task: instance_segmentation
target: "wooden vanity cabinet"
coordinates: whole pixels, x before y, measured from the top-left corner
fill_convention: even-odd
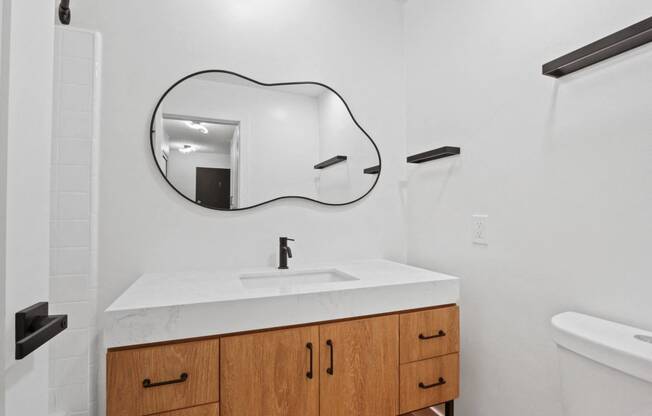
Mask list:
[[[180,342],[163,345],[109,351],[107,355],[107,416],[290,416],[396,416],[457,399],[459,391],[459,309],[455,305],[290,328],[224,336],[207,340]],[[450,405],[447,415],[453,415]]]

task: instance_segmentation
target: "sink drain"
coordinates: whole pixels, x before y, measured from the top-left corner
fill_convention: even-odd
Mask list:
[[[634,337],[639,340],[644,342],[651,343],[652,345],[652,336],[640,335],[635,335]]]

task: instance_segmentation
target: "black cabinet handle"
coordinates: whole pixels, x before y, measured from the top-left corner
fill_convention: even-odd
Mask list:
[[[424,340],[432,339],[446,336],[446,334],[443,330],[439,330],[437,334],[436,335],[428,336],[425,335],[421,333],[420,335],[419,333],[419,339]]]
[[[309,351],[310,359],[310,366],[309,370],[306,374],[307,379],[312,379],[313,377],[313,344],[310,342],[306,343],[306,347]]]
[[[334,365],[333,352],[334,348],[332,340],[331,341],[330,339],[326,341],[326,345],[329,347],[330,351],[330,365],[326,370],[326,371],[329,375],[333,375],[334,371]]]
[[[186,373],[181,373],[178,379],[171,380],[160,382],[152,383],[150,379],[144,379],[142,383],[144,388],[149,388],[161,386],[166,385],[175,384],[185,382],[188,378],[188,374]]]
[[[419,383],[419,387],[422,389],[428,389],[440,386],[446,384],[446,380],[444,378],[440,377],[437,383],[426,385],[422,382]]]

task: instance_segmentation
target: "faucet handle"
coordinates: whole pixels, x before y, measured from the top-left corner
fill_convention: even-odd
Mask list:
[[[280,237],[280,239],[287,241],[296,241],[292,238],[286,237]]]

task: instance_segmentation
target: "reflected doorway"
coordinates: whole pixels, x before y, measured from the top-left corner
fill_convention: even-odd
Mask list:
[[[196,167],[196,202],[201,205],[212,208],[221,209],[231,209],[232,202],[231,185],[231,169],[219,168]]]
[[[161,157],[164,162],[164,174],[185,196],[206,207],[222,209],[235,209],[241,206],[240,186],[241,154],[240,121],[211,119],[195,116],[164,114],[162,118]]]

